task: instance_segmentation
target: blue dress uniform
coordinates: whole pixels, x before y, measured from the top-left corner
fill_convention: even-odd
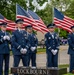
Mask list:
[[[32,67],[36,67],[36,54],[37,50],[38,40],[35,34],[34,35],[33,33],[29,35],[30,48],[29,49],[29,60],[28,65],[30,65],[30,59],[31,61]],[[31,47],[35,47],[36,49],[33,51],[32,52]]]
[[[27,67],[28,65],[28,53],[29,45],[28,41],[29,43],[26,31],[17,29],[18,30],[15,30],[12,34],[11,42],[11,46],[13,54],[14,60],[14,67],[18,67],[20,60],[21,58],[22,60],[23,66]],[[22,54],[24,53],[21,53],[22,48],[23,49],[26,49],[27,50],[26,53]],[[23,20],[19,19],[15,21],[17,22],[15,23],[20,22]]]
[[[59,43],[58,40],[59,42],[57,34],[55,32],[51,34],[52,33],[48,32],[45,34],[45,43],[46,47],[47,61],[47,67],[58,67],[58,53],[59,47]],[[57,50],[57,53],[55,54],[52,53],[52,49],[54,53],[55,50]],[[50,24],[46,27],[49,28],[47,27],[52,27],[52,24]]]
[[[5,32],[1,30],[0,33],[0,75],[3,75],[2,72],[3,74],[3,62],[4,60],[5,64],[4,68],[5,66],[4,71],[4,75],[5,75],[8,75],[9,71],[9,58],[10,54],[9,56],[10,52],[9,46],[10,40],[11,39],[8,40],[3,38],[7,36],[9,37],[9,33],[5,31]],[[4,23],[4,22],[0,24],[1,25],[6,25],[8,23]]]
[[[74,31],[72,34],[71,32],[68,36],[68,45],[69,43],[68,53],[70,56],[70,71],[69,69],[70,72],[74,71]],[[73,28],[74,30],[74,26],[72,26],[71,29]]]
[[[23,65],[27,67],[28,65],[28,51],[29,45],[27,35],[27,33],[23,30],[20,32],[18,29],[16,30],[12,33],[12,40],[11,38],[12,46],[11,45],[14,57],[14,67],[18,67],[20,60],[21,59],[22,59]],[[20,52],[21,48],[26,48],[27,49],[27,53],[25,54],[23,54]]]
[[[28,62],[28,66],[30,65],[30,61],[31,59],[31,63],[32,67],[36,67],[36,54],[37,50],[38,40],[35,34],[31,32],[32,33],[27,32],[27,33],[29,40],[30,47],[29,49],[29,53],[28,57],[29,55]],[[30,26],[29,24],[27,27],[26,25],[26,29],[32,28],[31,24]],[[35,49],[34,50],[31,48],[35,47]]]

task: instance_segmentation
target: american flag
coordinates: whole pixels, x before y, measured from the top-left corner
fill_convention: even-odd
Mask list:
[[[74,25],[74,20],[64,15],[59,11],[55,8],[54,9],[54,23],[55,23],[57,27],[61,28],[69,32],[73,31],[69,28]]]
[[[28,12],[38,25],[44,32],[48,32],[48,30],[46,26],[39,16],[34,12],[30,10],[28,10]]]
[[[15,26],[16,27],[14,22],[5,18],[0,12],[0,23],[5,22],[7,23],[7,30],[12,30],[10,31],[15,30]]]
[[[32,25],[34,30],[39,31],[43,33],[43,32],[38,25],[34,20],[27,12],[26,10],[22,8],[19,4],[16,4],[16,17],[17,19],[20,18],[24,20],[24,26],[26,26],[30,24]]]

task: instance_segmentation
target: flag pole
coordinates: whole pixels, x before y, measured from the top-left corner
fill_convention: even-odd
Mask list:
[[[54,6],[52,4],[52,23],[54,23]]]
[[[16,15],[17,15],[17,2],[16,4]],[[16,16],[16,20],[17,20],[17,16]],[[15,29],[17,28],[16,26]]]
[[[27,0],[27,4],[26,2],[27,7],[27,11],[28,13],[29,6],[29,2],[31,1]]]
[[[17,2],[16,4],[16,16],[17,14]],[[17,20],[17,15],[16,18]]]
[[[58,58],[58,63],[60,66],[60,51],[59,49]],[[60,31],[59,26],[58,29],[58,36],[59,38]],[[60,41],[59,42],[59,46],[60,46]],[[58,39],[60,40],[60,38]],[[61,47],[59,47],[59,48],[60,48]]]

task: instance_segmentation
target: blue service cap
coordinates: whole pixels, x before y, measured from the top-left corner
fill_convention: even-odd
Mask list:
[[[24,29],[32,28],[32,25],[28,25],[24,27],[26,28]]]
[[[23,23],[25,21],[22,19],[18,19],[14,22],[17,23]]]
[[[74,28],[74,26],[70,26],[72,27],[70,29]]]
[[[52,24],[48,24],[47,27],[47,28],[51,28],[55,27],[55,24],[51,23]]]
[[[0,22],[0,26],[7,26],[7,23],[6,22],[2,22],[1,24]]]

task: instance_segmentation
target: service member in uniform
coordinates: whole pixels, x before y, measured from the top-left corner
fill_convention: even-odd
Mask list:
[[[28,51],[29,45],[28,41],[29,43],[27,36],[27,34],[25,30],[22,30],[23,22],[23,20],[21,19],[17,19],[15,22],[17,27],[17,31],[16,29],[12,34],[12,40],[11,38],[12,45],[11,45],[13,53],[14,59],[14,67],[18,67],[20,60],[21,58],[22,60],[23,66],[27,67],[28,65]]]
[[[5,22],[1,22],[3,23],[0,23],[1,28],[0,35],[0,75],[3,75],[3,60],[5,64],[4,67],[5,67],[4,70],[4,75],[8,75],[9,71],[9,58],[10,54],[9,56],[10,52],[9,46],[10,40],[10,36],[8,32],[6,32],[7,23]]]
[[[68,45],[69,43],[68,53],[70,56],[70,72],[74,72],[74,26],[71,27],[72,31],[73,32],[68,35]]]
[[[30,46],[29,50],[29,54],[28,57],[29,55],[28,61],[28,65],[30,65],[30,59],[31,61],[32,68],[36,68],[36,54],[37,50],[38,40],[36,36],[33,32],[32,26],[30,25],[29,25],[25,27],[26,29],[29,40]]]
[[[59,48],[59,44],[58,40],[59,42],[57,33],[54,32],[55,28],[55,24],[49,24],[47,27],[49,31],[49,33],[48,31],[45,35],[45,43],[46,47],[47,61],[47,67],[58,67],[58,55]]]

